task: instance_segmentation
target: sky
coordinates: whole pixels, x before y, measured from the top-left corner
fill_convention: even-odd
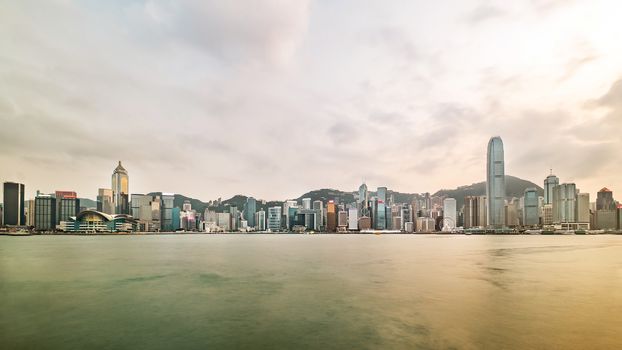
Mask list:
[[[611,0],[437,1],[299,0],[213,1],[142,1],[0,0],[0,181],[24,182],[28,197],[37,191],[74,190],[82,197],[95,198],[98,188],[110,188],[112,172],[120,159],[130,175],[130,193],[173,192],[205,200],[242,194],[268,200],[295,198],[313,189],[330,188],[353,191],[364,181],[372,188],[383,186],[402,192],[431,192],[485,180],[486,147],[490,137],[498,135],[504,140],[506,173],[541,184],[552,168],[562,182],[575,182],[582,192],[594,193],[604,186],[622,194],[622,26],[619,18],[622,2]]]

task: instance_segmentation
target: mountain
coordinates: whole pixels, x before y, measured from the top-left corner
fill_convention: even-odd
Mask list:
[[[433,196],[445,196],[456,199],[457,203],[457,208],[461,208],[464,203],[464,198],[467,196],[482,196],[486,194],[486,181],[482,182],[476,183],[470,185],[462,186],[455,189],[445,189],[437,191]],[[539,196],[543,196],[543,188],[530,181],[521,179],[510,175],[505,175],[506,187],[506,193],[507,197],[515,197],[519,198],[523,196],[526,188],[537,188]]]
[[[97,202],[93,200],[86,198],[79,198],[81,207],[90,208],[97,208]]]

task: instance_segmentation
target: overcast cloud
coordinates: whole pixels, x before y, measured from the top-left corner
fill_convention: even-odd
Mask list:
[[[110,174],[120,159],[129,172],[131,193],[159,191],[180,193],[205,200],[244,194],[266,199],[287,199],[317,188],[356,189],[363,179],[372,187],[383,185],[402,192],[424,192],[476,182],[485,179],[485,155],[488,138],[499,134],[505,142],[506,172],[541,184],[551,167],[563,182],[574,181],[582,191],[594,192],[606,186],[622,194],[620,150],[622,145],[622,28],[619,23],[622,4],[615,0],[539,1],[271,1],[140,1],[0,1],[0,180],[25,182],[29,197],[36,191],[75,190],[83,197],[94,198],[99,187],[110,187]]]

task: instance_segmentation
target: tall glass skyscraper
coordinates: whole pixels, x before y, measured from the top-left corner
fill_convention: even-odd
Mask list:
[[[559,185],[559,178],[554,175],[551,173],[544,181],[544,204],[552,204],[553,202],[553,188],[558,185]]]
[[[504,163],[504,154],[503,143],[500,137],[496,136],[491,138],[488,144],[487,157],[487,171],[486,192],[488,204],[488,225],[497,228],[503,227],[505,223],[505,201],[506,193]]]
[[[115,169],[112,175],[112,181],[113,203],[115,210],[115,214],[129,214],[129,177],[127,172],[125,168],[121,165],[121,160],[118,165]]]
[[[248,228],[249,227],[253,227],[253,229],[256,225],[255,220],[256,206],[256,202],[255,198],[251,197],[248,197],[247,200],[244,210],[244,216],[247,221]]]

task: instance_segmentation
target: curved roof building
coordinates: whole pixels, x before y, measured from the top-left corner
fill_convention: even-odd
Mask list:
[[[500,137],[496,136],[491,138],[488,144],[487,157],[487,172],[486,191],[488,206],[488,225],[497,228],[502,228],[505,224],[505,200],[506,194],[504,160],[504,152],[503,143]]]

